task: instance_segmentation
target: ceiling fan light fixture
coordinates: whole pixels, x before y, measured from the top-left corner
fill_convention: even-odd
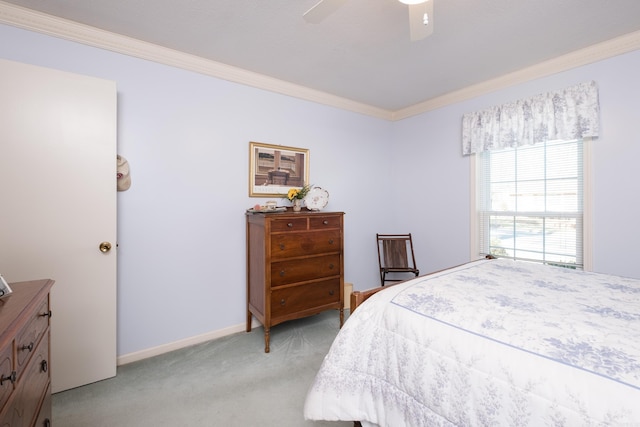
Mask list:
[[[425,3],[429,0],[400,0],[398,1],[404,4],[411,5]]]

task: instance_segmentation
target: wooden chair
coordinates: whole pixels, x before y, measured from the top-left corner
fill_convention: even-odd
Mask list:
[[[387,281],[401,281],[406,279],[396,278],[388,278],[387,275],[391,273],[412,273],[416,278],[419,274],[419,270],[416,266],[411,233],[407,234],[377,234],[378,254],[381,283],[383,287]]]

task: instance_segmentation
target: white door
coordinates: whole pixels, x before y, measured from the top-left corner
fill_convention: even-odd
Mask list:
[[[116,371],[116,90],[114,82],[12,62],[0,59],[0,273],[10,282],[47,278],[56,280],[51,296],[51,367],[53,393],[114,376]],[[111,242],[112,250],[104,253],[99,250],[100,242]]]

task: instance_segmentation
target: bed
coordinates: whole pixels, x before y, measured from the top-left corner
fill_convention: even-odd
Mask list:
[[[496,259],[481,260],[384,288],[374,293],[353,312],[335,339],[306,397],[304,415],[307,420],[358,421],[364,426],[568,426],[583,425],[640,426],[640,280],[586,272],[519,261]]]

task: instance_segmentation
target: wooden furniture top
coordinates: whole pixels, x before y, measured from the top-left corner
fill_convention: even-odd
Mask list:
[[[344,212],[319,210],[310,210],[306,208],[302,208],[302,210],[298,212],[293,211],[292,207],[287,207],[287,211],[280,211],[270,212],[266,211],[264,212],[260,211],[256,212],[246,211],[245,215],[250,216],[254,216],[258,215],[271,217],[272,216],[294,216],[302,214],[323,215],[336,214],[340,214],[344,215]]]
[[[41,303],[41,297],[49,292],[54,283],[52,279],[43,279],[28,281],[11,283],[9,284],[13,292],[7,297],[0,299],[0,347],[4,347],[18,332],[23,325],[24,319],[23,313],[32,310]]]

